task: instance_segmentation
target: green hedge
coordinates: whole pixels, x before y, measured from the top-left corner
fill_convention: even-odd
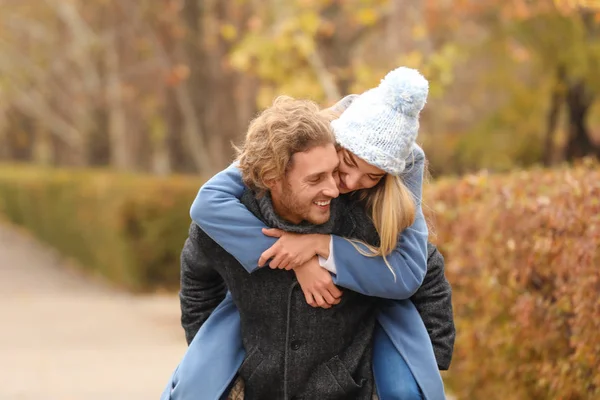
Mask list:
[[[28,166],[0,165],[0,212],[10,221],[26,228],[67,256],[72,257],[92,272],[103,276],[115,283],[133,291],[143,291],[161,288],[176,289],[179,284],[179,256],[190,225],[189,208],[203,180],[193,177],[173,177],[163,178],[117,173],[100,170],[45,169]]]

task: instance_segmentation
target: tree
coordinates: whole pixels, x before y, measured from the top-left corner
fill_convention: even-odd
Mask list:
[[[598,98],[600,91],[600,79],[597,73],[600,62],[600,7],[593,8],[589,7],[593,2],[553,1],[549,0],[533,2],[519,0],[507,1],[492,1],[479,2],[477,7],[469,10],[469,17],[475,17],[492,28],[486,44],[495,41],[501,41],[513,56],[513,71],[528,69],[530,82],[537,86],[531,91],[537,96],[543,96],[539,106],[546,108],[546,127],[543,142],[543,161],[549,165],[553,160],[556,131],[559,125],[561,113],[564,109],[567,135],[560,158],[569,161],[588,155],[600,156],[600,143],[595,143],[587,121],[591,107]],[[507,101],[516,101],[514,97]],[[501,58],[506,54],[498,54]]]

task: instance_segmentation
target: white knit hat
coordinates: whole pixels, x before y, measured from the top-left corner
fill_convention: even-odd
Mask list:
[[[381,81],[379,86],[369,90],[357,97],[351,99],[351,104],[339,118],[331,123],[337,142],[342,146],[370,164],[375,166],[393,175],[399,175],[404,171],[407,158],[410,154],[419,130],[419,114],[425,104],[428,93],[428,82],[417,70],[404,67],[400,67],[388,73]]]

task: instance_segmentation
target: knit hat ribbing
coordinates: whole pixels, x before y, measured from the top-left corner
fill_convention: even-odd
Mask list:
[[[352,98],[351,103],[338,119],[334,120],[331,124],[338,143],[342,146],[367,162],[393,175],[399,175],[404,171],[406,160],[411,151],[419,129],[419,114],[425,105],[428,93],[428,82],[417,70],[404,67],[400,67],[388,73],[381,81],[380,85],[356,97]]]

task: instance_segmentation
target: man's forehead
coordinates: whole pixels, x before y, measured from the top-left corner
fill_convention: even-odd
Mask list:
[[[335,148],[333,144],[315,147],[304,152],[295,153],[292,158],[292,171],[300,173],[303,175],[309,175],[323,172],[327,172],[337,168],[339,161]]]

